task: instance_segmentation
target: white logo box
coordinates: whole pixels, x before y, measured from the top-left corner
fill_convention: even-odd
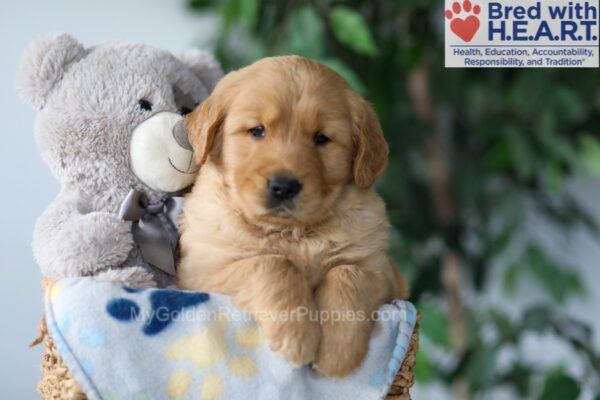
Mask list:
[[[598,0],[506,0],[502,1],[480,0],[445,0],[445,8],[443,17],[445,22],[445,67],[472,68],[488,67],[493,68],[582,68],[599,67],[599,36],[598,21],[599,15]]]

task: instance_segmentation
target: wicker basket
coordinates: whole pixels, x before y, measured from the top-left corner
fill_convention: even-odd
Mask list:
[[[43,400],[83,400],[87,398],[76,381],[73,377],[59,354],[53,339],[48,332],[46,324],[43,318],[40,325],[40,335],[30,344],[33,346],[43,342],[44,348],[41,371],[41,379],[38,385],[38,389]],[[410,400],[410,395],[409,391],[413,384],[414,380],[414,370],[419,342],[419,337],[418,333],[419,327],[418,320],[421,318],[419,314],[406,354],[404,362],[396,376],[386,397],[386,400]]]

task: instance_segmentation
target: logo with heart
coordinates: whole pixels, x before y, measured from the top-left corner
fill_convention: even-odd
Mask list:
[[[453,2],[451,10],[445,10],[445,16],[450,22],[450,28],[453,33],[467,43],[471,41],[479,29],[480,25],[479,15],[481,11],[480,5],[473,6],[470,0],[464,0],[462,4],[458,2]],[[463,17],[459,17],[460,14]]]

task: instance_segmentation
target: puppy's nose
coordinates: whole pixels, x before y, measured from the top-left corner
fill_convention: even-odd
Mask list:
[[[268,188],[270,196],[274,199],[278,201],[282,201],[291,199],[297,196],[302,188],[302,183],[297,179],[292,177],[277,175],[271,178],[268,182]]]

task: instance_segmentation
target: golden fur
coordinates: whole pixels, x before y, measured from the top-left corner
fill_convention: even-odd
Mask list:
[[[312,363],[316,369],[329,376],[339,377],[349,373],[359,366],[366,353],[372,324],[368,318],[332,319],[342,311],[353,311],[368,316],[383,303],[406,295],[406,285],[387,253],[389,232],[384,203],[371,187],[385,167],[388,150],[374,111],[339,75],[316,62],[297,56],[267,58],[225,76],[206,101],[188,117],[188,132],[201,170],[194,188],[185,201],[181,223],[181,260],[178,270],[178,284],[184,289],[218,292],[232,295],[237,305],[256,316],[272,349],[296,364]],[[292,175],[302,180],[302,189],[292,206],[269,207],[266,202],[268,180],[276,173]],[[265,127],[265,138],[255,138],[247,132],[258,124]],[[324,132],[331,140],[328,144],[315,145],[315,132]],[[299,310],[289,318],[273,318],[277,313]]]

